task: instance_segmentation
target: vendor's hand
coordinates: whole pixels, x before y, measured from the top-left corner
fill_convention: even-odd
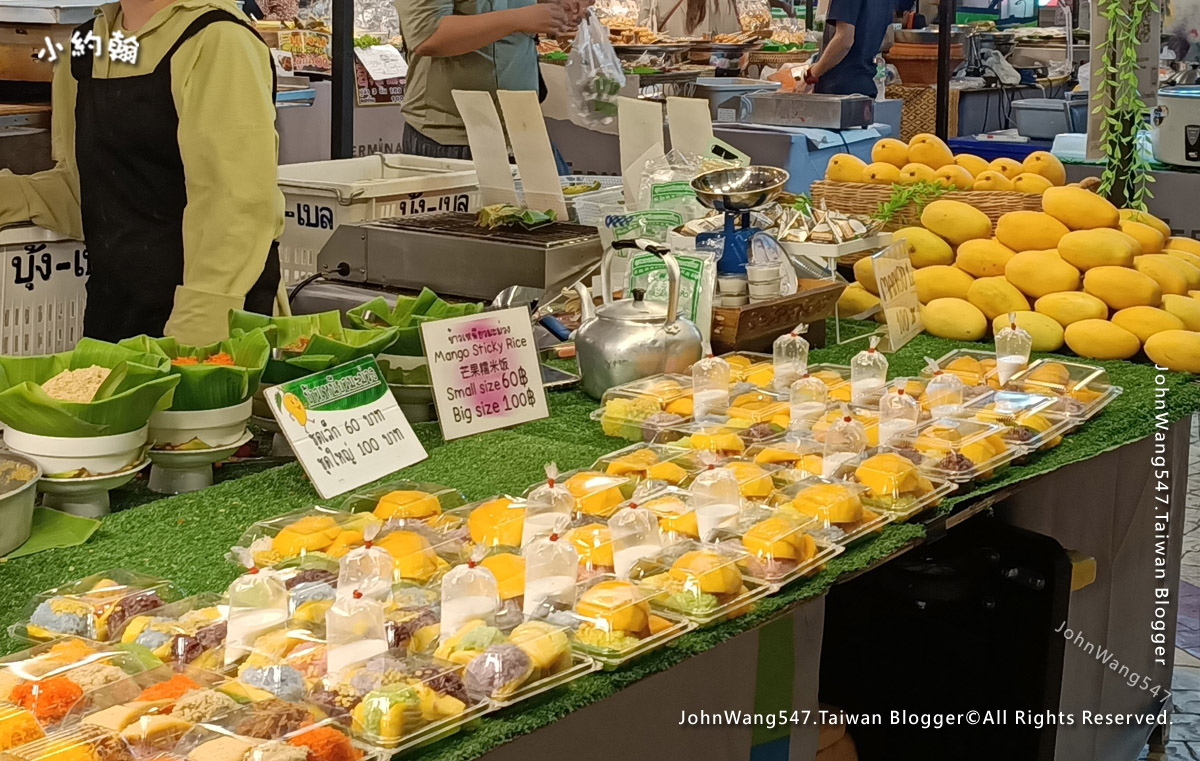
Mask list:
[[[588,8],[594,4],[594,0],[538,0],[539,3],[553,3],[561,6],[566,12],[568,17],[568,21],[573,27],[577,27],[586,14]]]
[[[556,2],[541,2],[518,9],[520,16],[520,31],[530,34],[553,36],[562,34],[571,31],[575,28],[563,6]]]

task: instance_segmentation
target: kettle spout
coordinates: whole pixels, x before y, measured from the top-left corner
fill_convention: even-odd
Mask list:
[[[576,281],[573,285],[573,288],[580,298],[581,306],[581,323],[595,318],[596,314],[592,297],[586,286],[581,282]]]

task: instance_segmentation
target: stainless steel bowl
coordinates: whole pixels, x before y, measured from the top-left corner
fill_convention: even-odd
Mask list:
[[[0,453],[0,556],[6,555],[24,543],[31,534],[34,505],[37,493],[37,484],[42,475],[42,470],[34,460],[19,454],[5,451]]]
[[[738,212],[758,208],[774,200],[782,191],[789,178],[788,172],[778,168],[766,166],[752,166],[741,168],[714,170],[698,176],[691,181],[691,186],[701,204],[709,208],[723,212]]]

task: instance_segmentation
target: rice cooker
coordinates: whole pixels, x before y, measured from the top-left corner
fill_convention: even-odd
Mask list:
[[[1159,89],[1157,107],[1152,110],[1151,119],[1152,124],[1151,137],[1154,156],[1160,162],[1173,165],[1200,167],[1200,85],[1177,85]]]

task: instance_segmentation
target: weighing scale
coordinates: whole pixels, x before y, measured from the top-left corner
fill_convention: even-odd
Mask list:
[[[178,494],[200,490],[213,484],[213,465],[233,456],[239,448],[252,439],[253,434],[246,430],[234,443],[217,447],[198,449],[149,449],[149,456],[152,466],[149,479],[149,490],[162,494]]]
[[[746,265],[750,259],[750,239],[764,233],[762,229],[751,225],[751,212],[761,209],[779,196],[789,178],[787,171],[773,167],[752,166],[748,167],[717,170],[700,175],[690,182],[700,204],[725,214],[723,231],[700,233],[696,239],[697,250],[713,251],[717,256],[717,273],[723,275],[745,275]]]

